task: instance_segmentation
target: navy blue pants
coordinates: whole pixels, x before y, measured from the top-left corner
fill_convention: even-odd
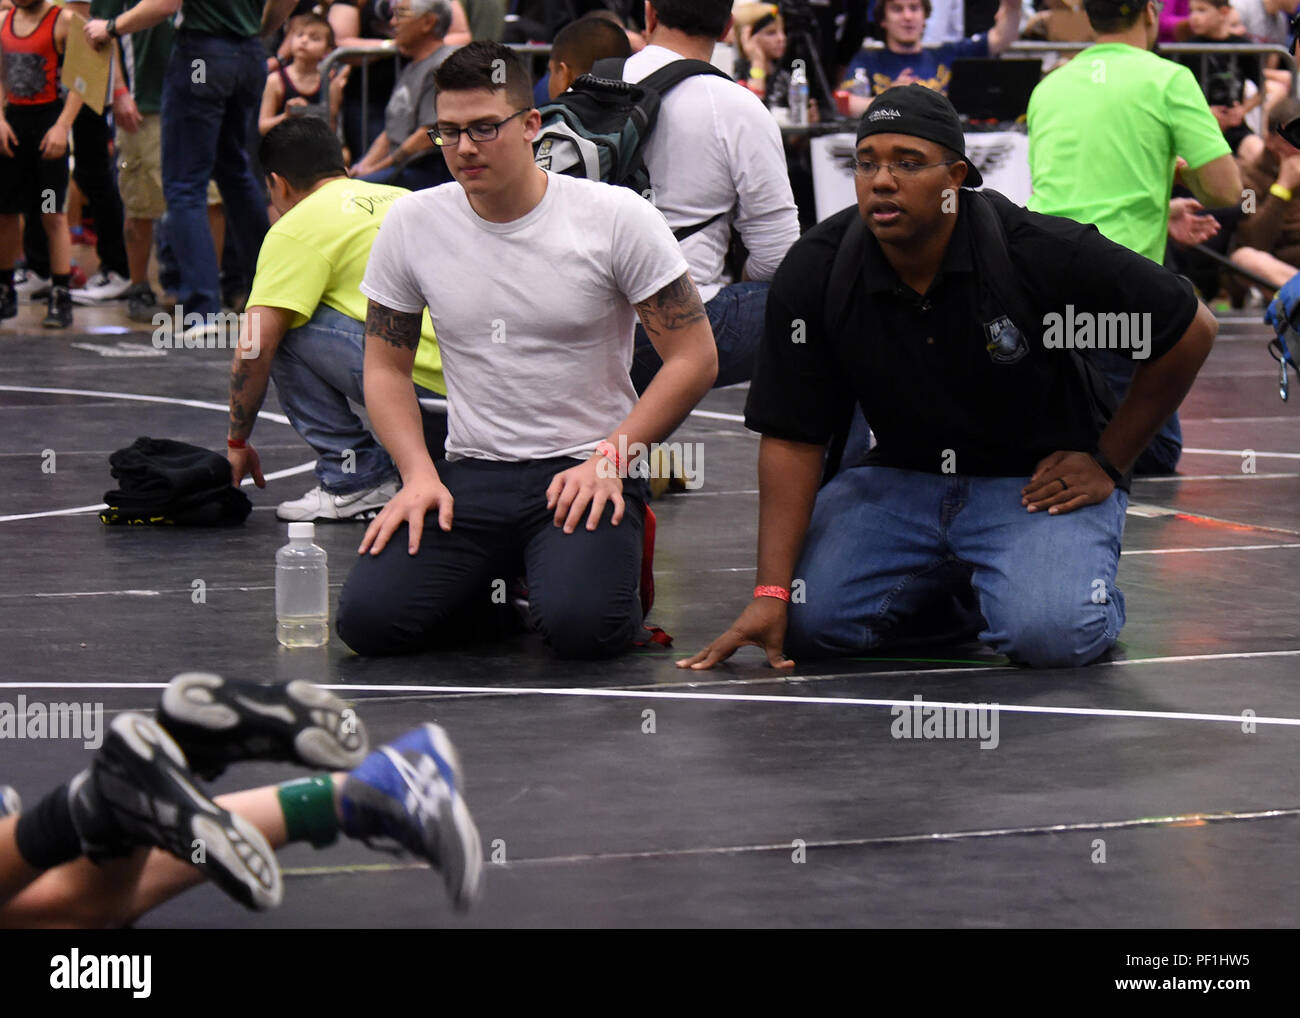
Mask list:
[[[409,555],[406,525],[398,529],[380,554],[359,556],[341,592],[336,619],[337,634],[353,651],[366,656],[391,655],[462,646],[492,630],[488,621],[506,610],[506,592],[522,569],[528,582],[530,619],[556,654],[565,658],[603,658],[627,650],[642,624],[638,590],[647,489],[642,479],[624,479],[625,514],[617,528],[609,523],[614,507],[607,506],[597,530],[587,532],[584,520],[572,535],[555,526],[544,495],[554,475],[579,464],[577,460],[565,458],[517,463],[462,460],[438,464],[439,476],[455,498],[452,531],[442,532],[435,513],[427,515],[418,553]]]

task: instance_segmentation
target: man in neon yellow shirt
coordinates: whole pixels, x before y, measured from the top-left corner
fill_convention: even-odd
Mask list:
[[[404,189],[347,178],[341,145],[321,119],[304,117],[287,119],[265,135],[259,155],[279,217],[263,241],[238,347],[232,362],[228,451],[235,486],[248,474],[260,488],[265,486],[258,455],[248,440],[270,379],[274,377],[281,403],[295,430],[316,451],[318,486],[299,499],[279,504],[276,515],[283,520],[362,519],[375,515],[398,491],[397,471],[390,457],[348,404],[364,404],[363,373],[366,299],[359,289],[378,229],[396,200],[409,192]],[[440,356],[426,311],[413,373],[417,395],[427,400],[445,397]],[[446,434],[446,412],[420,404],[428,448],[441,450]]]
[[[1027,205],[1031,210],[1094,224],[1105,237],[1162,264],[1170,222],[1170,196],[1175,181],[1185,185],[1207,208],[1234,205],[1241,199],[1241,178],[1226,141],[1191,71],[1154,53],[1161,4],[1139,0],[1085,0],[1085,9],[1099,41],[1047,76],[1030,96],[1028,119],[1033,194]],[[1137,473],[1169,473],[1174,471],[1183,445],[1177,414],[1173,415],[1136,463]],[[1133,364],[1106,351],[1093,351],[1093,357],[1122,401],[1132,378]]]

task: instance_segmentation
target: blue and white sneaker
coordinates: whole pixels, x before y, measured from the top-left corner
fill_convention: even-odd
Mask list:
[[[86,856],[97,862],[124,855],[141,845],[161,848],[186,863],[193,864],[234,899],[252,909],[261,910],[279,906],[284,891],[277,858],[262,834],[249,821],[214,804],[196,785],[183,753],[165,730],[144,714],[129,712],[115,717],[91,767],[74,777],[69,787],[70,810]]]
[[[372,753],[362,764],[348,775],[341,792],[342,828],[346,835],[373,845],[378,839],[391,839],[415,855],[427,859],[435,870],[441,872],[452,903],[461,911],[468,909],[480,894],[483,866],[480,836],[461,794],[463,784],[458,756],[445,731],[437,724],[427,723]]]
[[[17,791],[12,786],[0,785],[0,818],[17,814],[21,811],[21,800]]]

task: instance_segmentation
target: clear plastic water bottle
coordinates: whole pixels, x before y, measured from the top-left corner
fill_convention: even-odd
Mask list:
[[[855,68],[854,80],[849,90],[855,95],[861,97],[870,97],[872,93],[871,82],[868,76],[866,69],[862,67]]]
[[[791,73],[789,92],[789,100],[790,122],[792,126],[804,126],[808,124],[809,95],[808,79],[802,62],[796,62]]]
[[[276,594],[277,638],[284,647],[319,647],[327,644],[329,621],[327,553],[314,543],[314,523],[297,521],[288,526],[289,543],[278,550],[276,557]]]

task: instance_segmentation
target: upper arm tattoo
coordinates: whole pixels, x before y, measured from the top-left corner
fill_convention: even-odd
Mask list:
[[[366,334],[377,336],[393,346],[401,349],[414,350],[418,348],[420,338],[422,312],[407,313],[391,309],[369,299],[366,322]]]
[[[685,273],[653,296],[636,305],[636,311],[648,334],[652,339],[671,331],[683,329],[702,321],[708,322],[707,315],[697,289],[689,274]]]

